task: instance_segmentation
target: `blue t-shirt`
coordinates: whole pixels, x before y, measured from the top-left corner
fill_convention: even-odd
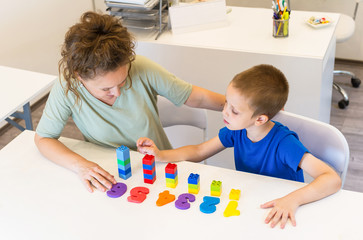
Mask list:
[[[226,127],[222,128],[219,133],[219,138],[224,147],[234,147],[234,154],[236,170],[269,176],[297,181],[304,182],[303,171],[298,166],[304,154],[308,151],[299,140],[297,134],[278,122],[274,122],[275,124],[268,134],[261,140],[257,142],[253,142],[247,137],[247,133],[245,129],[239,130],[230,130]]]

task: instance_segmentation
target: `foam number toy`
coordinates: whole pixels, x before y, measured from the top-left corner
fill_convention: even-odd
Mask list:
[[[107,196],[111,197],[112,198],[117,198],[122,196],[126,192],[127,188],[126,184],[122,183],[115,183],[117,184],[113,184],[111,189],[108,191],[107,192]]]
[[[200,211],[204,213],[208,214],[212,213],[216,211],[216,205],[220,203],[220,199],[216,197],[205,196],[203,199],[203,203],[200,204]]]
[[[138,203],[142,203],[146,198],[146,196],[149,192],[149,189],[145,187],[134,187],[130,192],[130,196],[126,199],[130,202]]]
[[[158,206],[162,206],[174,201],[175,199],[175,195],[171,194],[170,194],[168,190],[163,191],[165,192],[159,193],[159,197],[157,201],[156,200],[156,205]]]
[[[239,216],[241,211],[237,210],[238,202],[236,201],[230,201],[227,206],[225,210],[223,215],[225,216],[223,217],[238,216]]]
[[[179,195],[178,199],[175,203],[175,207],[182,210],[185,210],[190,208],[190,203],[188,202],[194,202],[195,200],[195,196],[192,194],[188,193],[184,193],[184,194]]]

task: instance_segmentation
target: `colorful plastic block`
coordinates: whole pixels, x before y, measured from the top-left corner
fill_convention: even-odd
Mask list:
[[[221,181],[217,181],[213,180],[211,184],[211,195],[214,196],[220,196],[222,191],[222,183]]]
[[[165,173],[174,174],[175,174],[175,173],[177,170],[177,165],[172,163],[168,163],[165,168]]]
[[[117,159],[124,161],[125,160],[130,159],[130,155],[129,148],[125,146],[121,145],[123,146],[121,146],[116,149]]]
[[[168,163],[165,168],[166,186],[168,187],[175,188],[177,186],[178,182],[178,175],[177,166],[176,164]]]
[[[132,175],[131,169],[131,165],[129,148],[125,146],[121,146],[116,149],[117,161],[118,167],[119,177],[126,180],[127,179]]]
[[[191,173],[188,178],[188,184],[198,184],[200,179],[199,174],[195,174]]]
[[[229,196],[229,197],[230,200],[234,200],[238,201],[239,200],[241,191],[238,189],[231,189]]]
[[[146,154],[143,159],[142,162],[143,164],[148,165],[152,165],[155,161],[155,159],[153,155],[150,155]]]
[[[156,178],[155,164],[155,160],[154,156],[150,155],[145,155],[142,161],[143,165],[144,180],[144,184],[145,183],[153,184],[155,182]]]

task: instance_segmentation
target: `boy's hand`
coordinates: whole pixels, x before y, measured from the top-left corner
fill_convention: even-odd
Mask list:
[[[137,149],[140,153],[145,154],[153,155],[157,160],[160,152],[158,148],[157,148],[155,144],[151,139],[143,137],[138,139],[136,145],[137,143]]]
[[[288,220],[289,217],[293,226],[296,226],[295,213],[297,209],[299,206],[293,199],[289,199],[289,196],[285,196],[285,197],[273,200],[273,201],[268,202],[261,205],[261,208],[272,208],[265,220],[265,224],[271,223],[271,228],[275,227],[280,221],[280,227],[282,230],[285,226]]]

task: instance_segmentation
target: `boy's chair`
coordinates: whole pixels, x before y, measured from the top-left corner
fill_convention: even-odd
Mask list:
[[[195,144],[199,143],[208,139],[207,134],[207,111],[204,109],[192,108],[185,105],[178,107],[164,97],[158,95],[157,104],[159,111],[159,116],[163,127],[171,143],[174,148],[179,147],[186,145]],[[195,135],[197,134],[194,127],[202,130],[203,139],[195,143]],[[204,162],[206,165],[206,160]]]
[[[354,12],[353,17],[343,14],[340,15],[340,19],[337,25],[335,33],[336,37],[336,41],[337,43],[341,43],[346,41],[351,38],[355,31],[355,21],[359,4],[362,0],[355,0],[356,3]],[[345,90],[338,84],[334,82],[333,81],[333,86],[335,90],[336,90],[342,95],[343,99],[338,102],[338,105],[340,109],[342,109],[346,108],[349,104],[349,98]],[[341,75],[346,75],[350,77],[351,77],[351,83],[353,87],[358,88],[361,83],[360,79],[356,77],[354,73],[348,71],[338,70],[334,70],[334,76]]]
[[[349,161],[349,146],[343,134],[336,128],[332,125],[309,118],[284,111],[280,111],[272,120],[277,121],[288,127],[291,130],[297,133],[301,142],[313,155],[333,167],[342,179],[342,188],[343,188],[348,167]],[[309,182],[312,178],[304,173],[305,181]]]

